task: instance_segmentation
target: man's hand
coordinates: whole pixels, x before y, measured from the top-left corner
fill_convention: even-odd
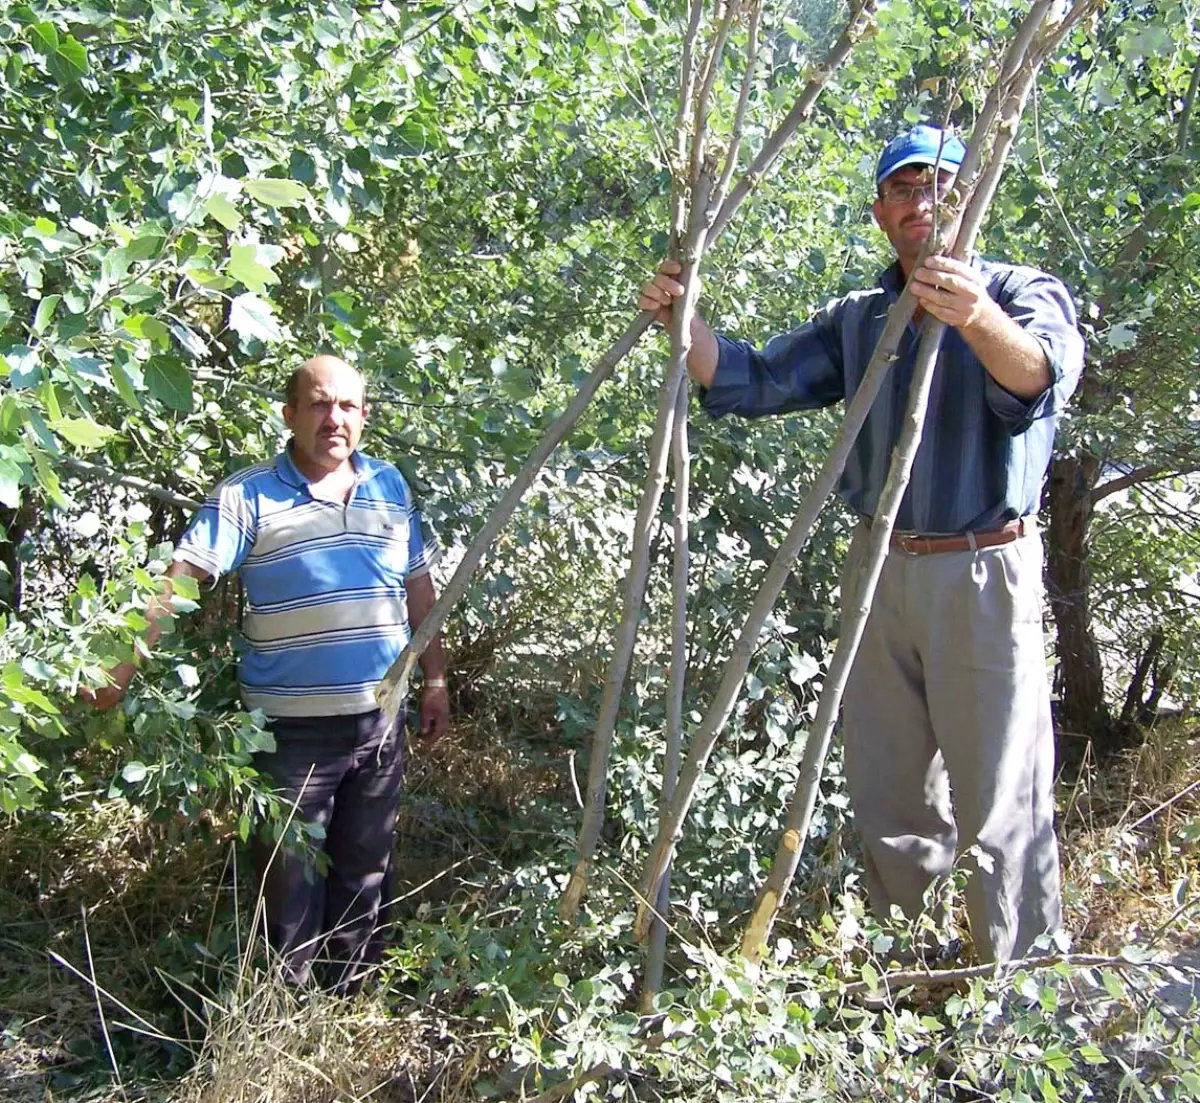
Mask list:
[[[145,613],[148,624],[144,639],[145,654],[150,652],[162,634],[164,624],[174,618],[174,612],[171,602],[173,591],[173,580],[183,576],[189,577],[200,583],[209,581],[211,577],[206,570],[185,560],[175,560],[169,566],[162,580],[160,593],[151,599]],[[132,663],[122,663],[106,672],[111,684],[96,690],[81,686],[78,693],[79,697],[99,710],[111,709],[122,701],[136,672],[136,666]]]
[[[79,688],[78,694],[81,699],[91,704],[98,710],[103,711],[113,708],[122,701],[136,672],[136,666],[132,663],[122,663],[106,672],[110,680],[110,684],[95,690],[85,686]]]
[[[681,273],[680,262],[668,259],[662,262],[654,279],[643,284],[637,303],[639,310],[654,310],[656,321],[665,326],[671,323],[673,302],[683,295],[684,287],[675,277]],[[692,378],[703,387],[710,387],[714,380],[719,358],[719,348],[715,335],[697,310],[691,317],[691,345],[688,356],[687,369]]]
[[[991,313],[1000,309],[990,296],[980,273],[968,264],[947,256],[933,255],[913,275],[911,289],[922,307],[940,321],[960,329],[972,327],[985,320]]]
[[[427,687],[423,689],[420,706],[420,735],[432,745],[436,744],[446,735],[449,726],[450,708],[448,690],[443,686],[438,687]]]
[[[665,326],[670,324],[672,305],[675,299],[683,295],[684,286],[674,278],[681,272],[681,266],[679,262],[668,259],[662,262],[654,279],[643,284],[637,304],[639,310],[655,310],[655,320]]]
[[[940,321],[955,327],[990,375],[1010,394],[1031,402],[1051,386],[1053,378],[1046,352],[1040,342],[1025,330],[989,295],[982,274],[964,262],[946,256],[932,256],[913,274],[912,289],[921,306]]]

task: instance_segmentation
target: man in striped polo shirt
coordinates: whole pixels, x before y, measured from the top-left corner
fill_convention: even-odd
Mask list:
[[[381,950],[376,934],[388,896],[404,750],[400,720],[389,726],[376,704],[373,690],[436,600],[430,572],[439,550],[424,531],[407,482],[395,467],[356,451],[368,412],[360,374],[335,356],[317,356],[291,375],[282,414],[293,435],[285,451],[220,483],[193,519],[178,546],[167,579],[186,575],[205,582],[239,569],[249,605],[243,628],[250,648],[238,668],[245,703],[266,713],[278,747],[255,758],[303,820],[324,826],[328,874],[316,877],[309,857],[258,838],[253,846],[263,890],[268,941],[283,957],[289,979],[305,982],[315,961],[323,967],[323,979],[342,991],[354,991]],[[435,741],[446,733],[450,714],[440,638],[420,657],[424,677],[420,710],[421,734]],[[112,671],[112,685],[94,694],[100,708],[120,701],[135,670],[128,664]],[[154,646],[167,607],[151,608],[147,644]]]
[[[842,584],[843,606],[853,609],[870,525],[900,432],[918,345],[917,323],[925,310],[947,324],[920,448],[845,697],[843,718],[846,770],[873,908],[885,921],[894,905],[916,918],[929,885],[950,873],[957,849],[979,848],[983,855],[968,882],[967,904],[975,946],[983,960],[1005,960],[1028,952],[1038,935],[1061,926],[1058,855],[1053,823],[1053,735],[1042,633],[1042,547],[1034,521],[1058,418],[1081,375],[1084,349],[1070,295],[1057,279],[1034,268],[933,256],[912,272],[932,225],[935,196],[946,193],[967,150],[959,140],[925,125],[889,141],[877,164],[874,215],[897,254],[877,286],[832,301],[806,324],[771,341],[761,350],[716,334],[695,315],[688,366],[710,414],[753,417],[827,406],[854,395],[894,302],[909,279],[920,306],[848,460],[840,493],[862,520],[851,544]],[[669,323],[671,302],[682,293],[675,262],[664,262],[638,303]]]

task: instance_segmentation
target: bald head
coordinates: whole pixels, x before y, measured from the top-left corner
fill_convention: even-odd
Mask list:
[[[286,398],[283,414],[285,422],[292,431],[292,456],[301,471],[312,480],[339,470],[350,471],[353,465],[351,458],[361,436],[367,413],[364,381],[359,372],[338,357],[318,354],[293,373],[287,383]]]
[[[285,404],[294,408],[301,392],[314,385],[333,384],[339,392],[344,384],[353,386],[355,380],[359,389],[359,398],[365,402],[365,382],[361,374],[343,360],[330,354],[320,354],[313,357],[291,373],[285,385]]]

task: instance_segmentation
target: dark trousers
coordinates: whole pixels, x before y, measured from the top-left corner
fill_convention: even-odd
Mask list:
[[[255,755],[255,767],[268,775],[289,805],[296,803],[294,822],[318,823],[326,830],[323,848],[329,867],[324,877],[316,869],[312,855],[257,836],[252,848],[263,898],[265,934],[271,949],[282,956],[286,977],[298,984],[306,983],[315,966],[320,982],[345,994],[357,991],[370,967],[379,962],[382,946],[378,932],[391,896],[391,874],[396,818],[403,773],[403,719],[388,726],[379,710],[356,715],[274,719],[269,723],[277,744],[276,751]]]

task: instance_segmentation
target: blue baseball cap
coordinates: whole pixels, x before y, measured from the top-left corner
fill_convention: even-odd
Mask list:
[[[906,133],[898,135],[885,146],[880,156],[876,172],[876,186],[880,184],[889,176],[902,167],[911,164],[919,164],[932,166],[936,163],[943,167],[956,170],[961,164],[966,154],[966,148],[962,141],[939,128],[921,123]]]

